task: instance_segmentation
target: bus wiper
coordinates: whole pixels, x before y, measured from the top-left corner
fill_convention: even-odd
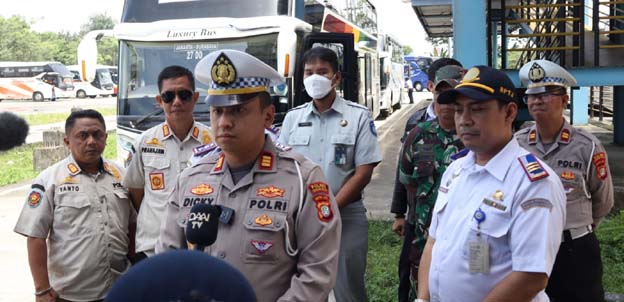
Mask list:
[[[160,108],[148,114],[147,114],[136,121],[137,122],[133,124],[133,128],[135,128],[143,122],[149,118],[153,116],[162,114],[164,112],[162,108]]]

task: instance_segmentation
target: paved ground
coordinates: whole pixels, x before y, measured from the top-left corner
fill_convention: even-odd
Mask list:
[[[94,109],[99,108],[115,108],[117,99],[114,97],[109,97],[105,98],[100,97],[92,99],[90,98],[80,99],[71,98],[65,99],[60,99],[55,102],[51,102],[47,101],[43,102],[35,102],[28,100],[3,100],[0,104],[0,111],[8,111],[20,114],[50,113],[69,112],[73,107],[90,108]]]

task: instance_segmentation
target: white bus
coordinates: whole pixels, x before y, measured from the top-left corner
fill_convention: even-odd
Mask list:
[[[389,115],[394,110],[400,108],[404,93],[405,87],[404,71],[403,46],[393,37],[387,33],[379,34],[379,42],[378,47],[380,54],[381,78],[381,115]]]
[[[117,132],[119,157],[124,159],[135,137],[140,133],[164,120],[163,112],[156,106],[155,97],[158,93],[157,76],[162,69],[170,65],[181,65],[193,70],[198,61],[211,52],[221,49],[237,49],[253,55],[273,67],[287,79],[287,84],[279,87],[274,87],[271,92],[277,109],[276,124],[280,125],[287,110],[308,100],[308,96],[303,91],[301,57],[304,51],[315,45],[326,45],[337,51],[344,80],[338,90],[345,98],[368,106],[377,117],[379,110],[379,61],[376,44],[376,9],[367,1],[360,1],[366,5],[356,8],[346,5],[343,11],[359,18],[344,17],[335,8],[341,2],[347,3],[352,1],[333,1],[331,9],[323,5],[325,1],[293,0],[260,0],[254,1],[230,0],[125,0],[121,23],[114,28],[114,35],[119,41],[119,79]],[[195,119],[209,124],[209,107],[200,101],[195,107]],[[202,83],[195,83],[202,99],[207,89]],[[356,25],[352,20],[359,21],[363,26]],[[356,15],[358,9],[363,11]]]
[[[81,68],[77,65],[66,66],[73,75],[73,81],[75,88],[75,97],[79,98],[83,98],[87,97],[94,98],[99,95],[101,96],[108,97],[116,94],[115,91],[115,87],[110,70],[108,66],[96,65],[95,74],[92,82],[83,81],[84,78],[81,73]]]
[[[41,101],[48,99],[66,97],[72,97],[74,87],[72,81],[72,74],[64,65],[58,62],[0,62],[0,100],[7,99],[31,99],[34,101]]]

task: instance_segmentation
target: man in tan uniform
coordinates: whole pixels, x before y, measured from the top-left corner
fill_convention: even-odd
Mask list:
[[[104,150],[107,136],[103,117],[99,112],[92,110],[74,111],[68,118],[65,125],[66,136],[64,140],[71,153],[67,158],[46,169],[35,179],[14,231],[27,237],[27,244],[29,263],[35,286],[36,301],[84,301],[102,300],[117,277],[130,266],[127,257],[129,242],[129,221],[134,212],[126,190],[120,183],[123,170],[112,162],[103,159],[101,155]]]
[[[264,133],[264,129],[271,126],[275,113],[267,87],[284,81],[277,72],[256,58],[240,51],[223,50],[211,53],[198,63],[195,72],[199,80],[209,84],[207,103],[211,106],[211,123],[216,143],[221,150],[216,152],[208,148],[204,157],[182,172],[167,206],[166,220],[156,249],[157,253],[172,249],[187,248],[185,229],[188,213],[195,203],[208,203],[229,208],[236,211],[230,221],[220,222],[216,242],[206,249],[207,253],[225,260],[240,270],[251,283],[259,301],[324,301],[335,283],[340,239],[341,220],[335,200],[319,166],[297,153],[275,144]]]
[[[569,301],[603,301],[604,295],[602,284],[602,267],[599,243],[593,231],[612,208],[614,201],[612,181],[605,150],[597,138],[583,130],[572,127],[563,117],[563,111],[569,103],[567,88],[576,84],[575,78],[559,65],[545,60],[535,60],[524,65],[520,71],[520,78],[527,87],[525,99],[530,113],[537,123],[531,127],[521,130],[515,135],[520,145],[546,162],[558,175],[566,189],[567,205],[567,217],[561,244],[546,291],[552,302]]]
[[[193,110],[200,94],[195,91],[195,84],[193,74],[186,68],[179,66],[168,66],[158,75],[158,84],[160,95],[156,96],[156,102],[164,110],[166,121],[144,132],[135,142],[134,150],[137,154],[132,155],[123,183],[129,190],[133,198],[134,206],[138,212],[136,240],[137,260],[154,255],[154,248],[164,217],[167,198],[171,194],[178,174],[186,167],[194,148],[211,141],[208,127],[193,120]]]

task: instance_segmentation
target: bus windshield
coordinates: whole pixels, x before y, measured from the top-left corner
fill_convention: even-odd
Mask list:
[[[163,112],[158,112],[158,106],[154,98],[158,93],[157,77],[161,70],[170,65],[179,65],[187,68],[193,72],[198,61],[211,52],[221,49],[234,49],[246,52],[255,56],[275,69],[277,65],[277,33],[259,36],[215,41],[189,41],[155,42],[120,41],[120,52],[118,110],[120,126],[127,126],[139,130],[144,130],[164,120]],[[204,101],[206,94],[207,86],[196,81],[196,89],[200,94],[200,98],[195,107],[195,116],[197,120],[204,121],[209,120],[209,109]],[[154,116],[137,123],[135,121],[151,114]]]
[[[292,0],[257,0],[253,1],[241,0],[126,0],[122,17],[122,22],[138,22],[145,23],[163,20],[218,17],[232,17],[239,18],[263,16],[268,16],[287,15],[291,9]]]

